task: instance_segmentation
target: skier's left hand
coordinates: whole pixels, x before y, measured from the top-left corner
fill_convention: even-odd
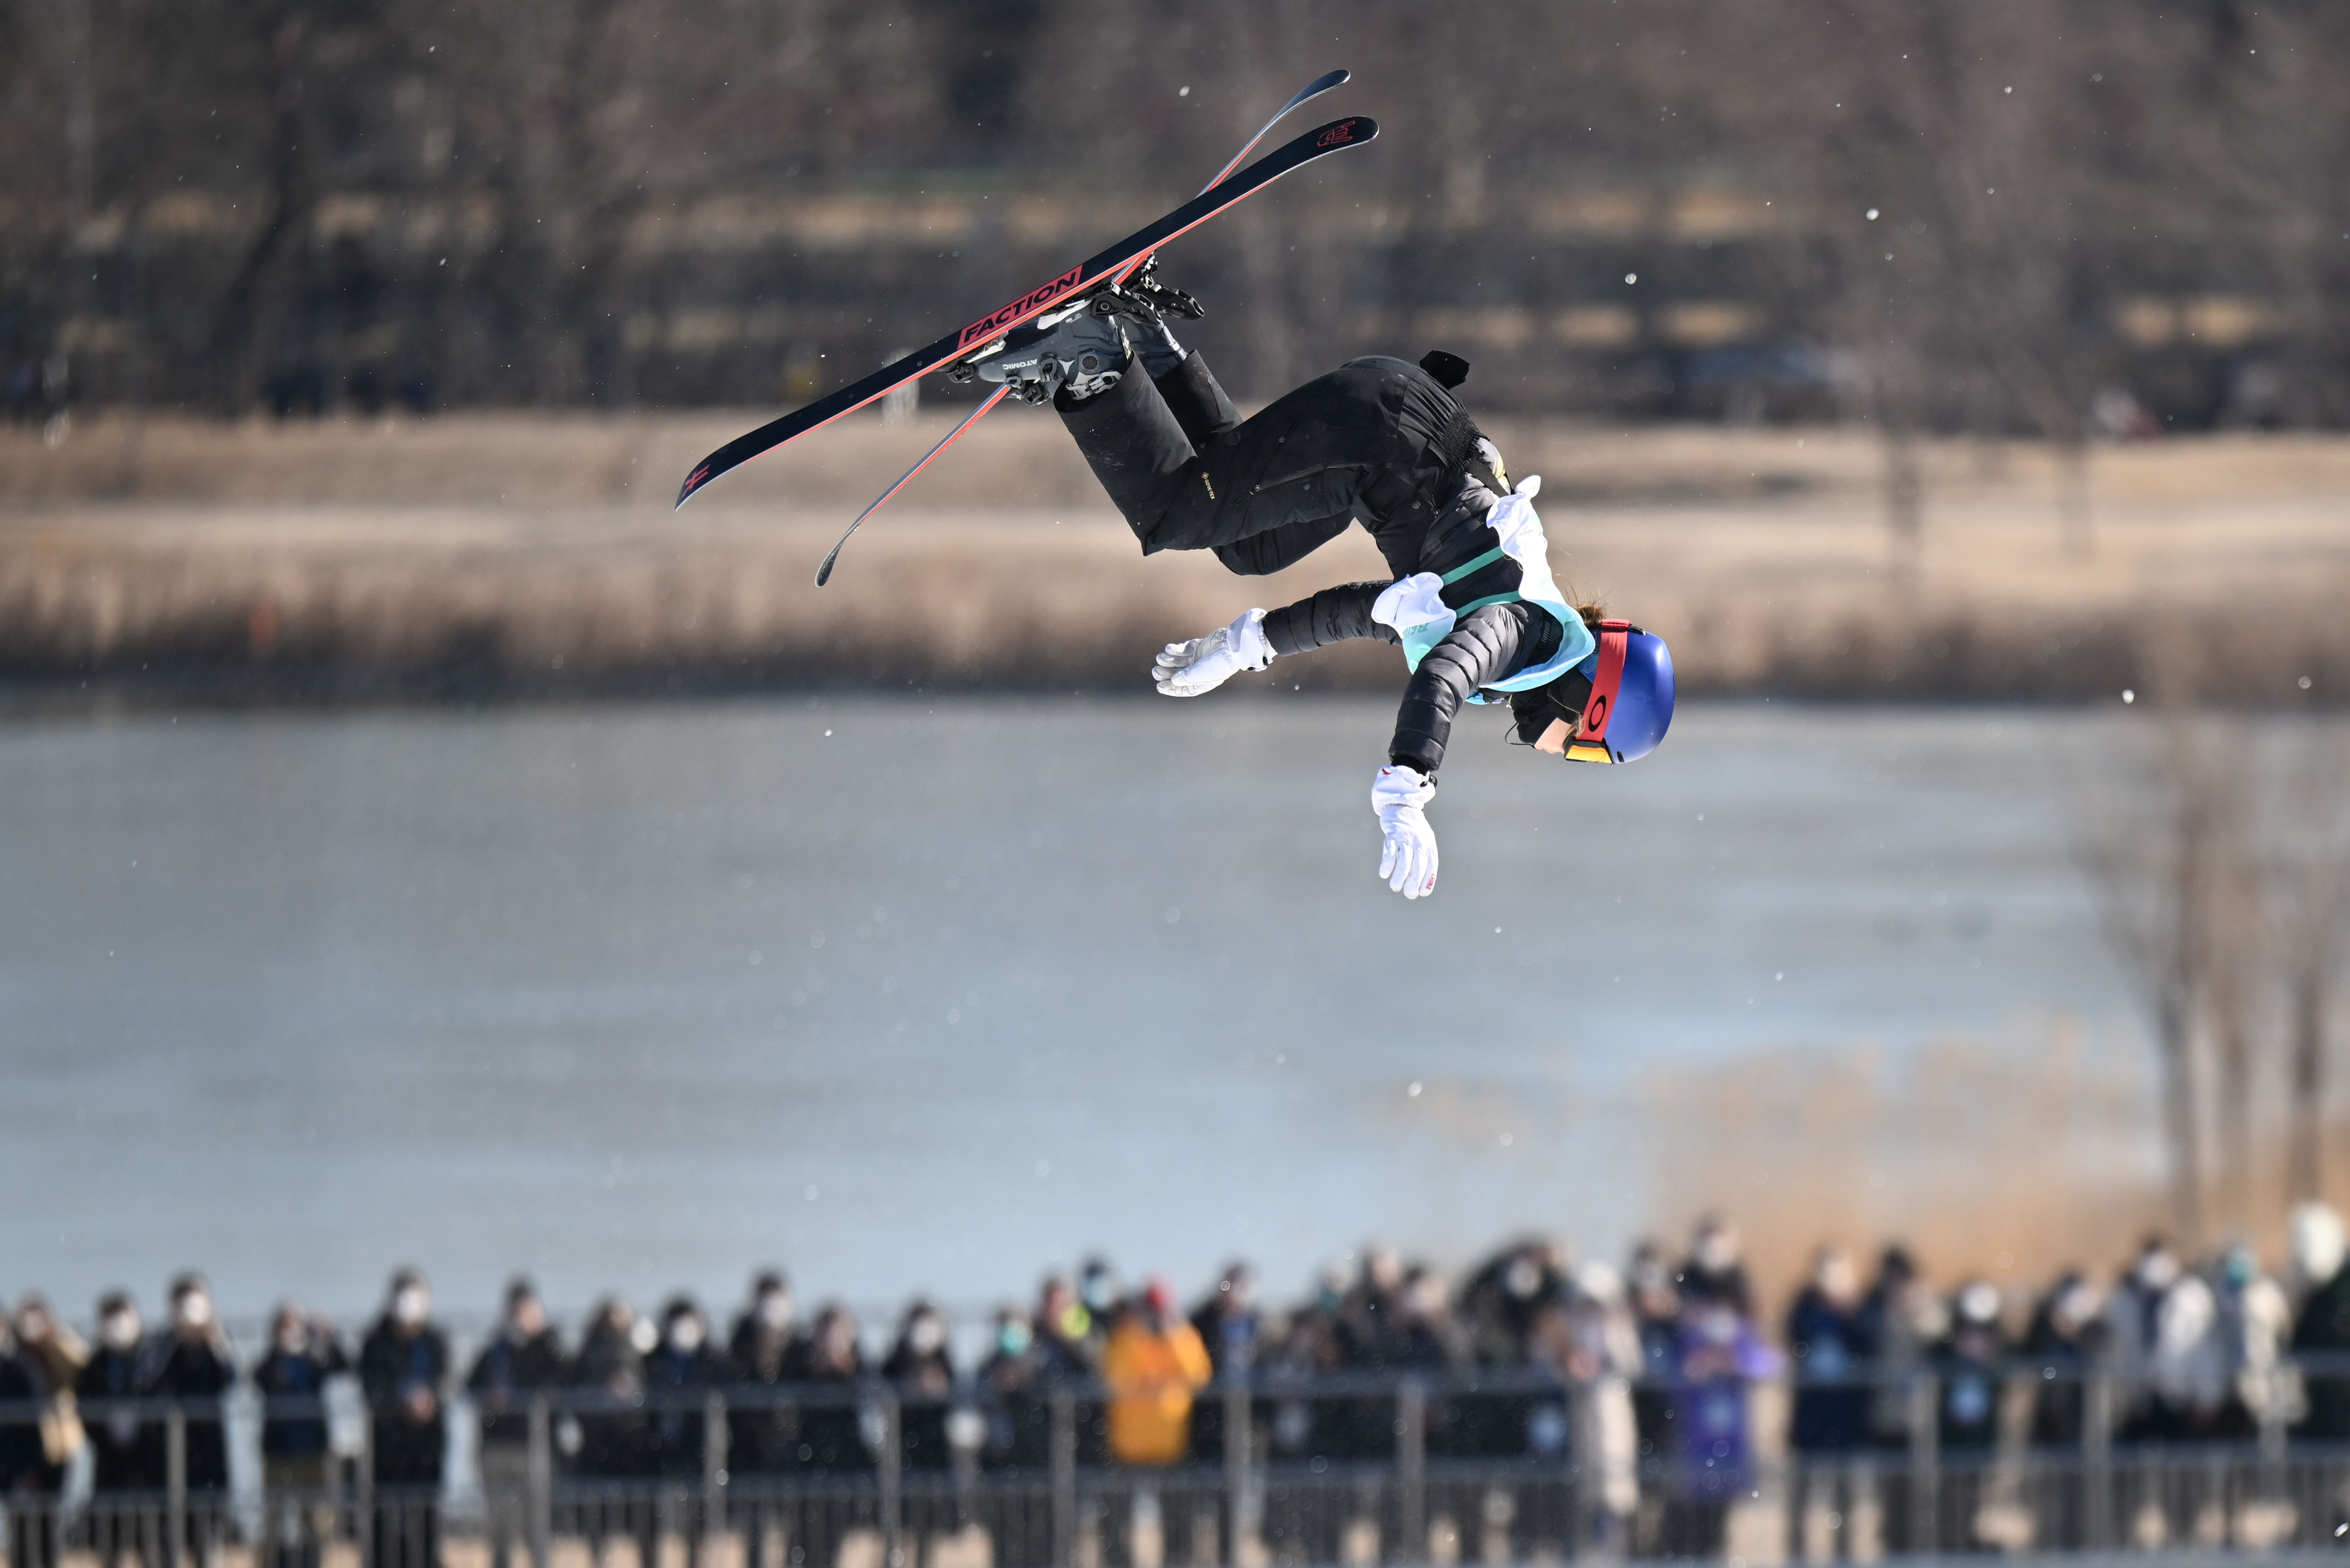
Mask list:
[[[1274,655],[1261,627],[1265,612],[1261,608],[1250,608],[1228,627],[1186,642],[1170,644],[1154,660],[1153,679],[1157,689],[1162,694],[1180,697],[1196,696],[1212,690],[1241,670],[1262,671]]]
[[[1401,763],[1381,768],[1373,782],[1372,803],[1383,833],[1383,851],[1378,874],[1409,899],[1431,895],[1436,883],[1439,860],[1436,838],[1423,809],[1435,794],[1435,781]]]

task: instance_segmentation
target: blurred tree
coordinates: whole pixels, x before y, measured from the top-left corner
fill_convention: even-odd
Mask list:
[[[352,386],[364,373],[429,376],[451,400],[561,403],[775,397],[789,365],[847,366],[997,298],[1188,194],[1296,83],[1336,62],[1357,72],[1347,102],[1389,128],[1377,151],[1203,228],[1171,257],[1217,310],[1201,332],[1235,385],[1262,397],[1352,351],[1419,352],[1439,337],[1476,361],[1482,404],[1687,415],[1827,412],[1839,399],[1886,432],[1887,514],[1907,560],[1925,502],[1911,443],[1928,431],[2043,433],[2072,454],[2067,536],[2086,543],[2089,405],[2098,389],[2159,370],[2172,400],[2244,421],[2350,420],[2350,202],[2334,173],[2350,145],[2350,18],[2315,0],[2179,6],[2137,0],[1478,0],[1438,11],[1393,0],[1082,4],[1077,0],[30,0],[0,11],[0,287],[90,359],[96,396],[120,390],[128,342],[143,343],[161,391],[234,408],[283,372]],[[2136,300],[2182,322],[2205,296],[2239,301],[2236,339],[2128,339],[2116,320]],[[1783,385],[1770,366],[1814,367]]]

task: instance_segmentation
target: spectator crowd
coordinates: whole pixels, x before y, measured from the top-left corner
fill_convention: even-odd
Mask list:
[[[723,1467],[734,1481],[872,1471],[890,1453],[899,1471],[1045,1471],[1072,1408],[1076,1465],[1149,1468],[1225,1462],[1229,1418],[1246,1411],[1257,1459],[1307,1467],[1396,1458],[1580,1460],[1603,1520],[1628,1521],[1652,1476],[1716,1513],[1744,1487],[1757,1444],[1751,1385],[1787,1377],[1785,1448],[1825,1460],[1929,1444],[1945,1453],[2083,1443],[2092,1370],[2113,1377],[2110,1438],[2116,1443],[2223,1443],[2280,1429],[2315,1441],[2350,1439],[2350,1283],[2342,1220],[2319,1204],[2293,1212],[2290,1265],[2274,1276],[2241,1243],[2195,1261],[2152,1237],[2106,1282],[2070,1271],[2022,1303],[1985,1277],[1935,1283],[1907,1248],[1887,1245],[1869,1264],[1826,1246],[1783,1315],[1765,1328],[1734,1230],[1702,1220],[1682,1252],[1642,1243],[1621,1270],[1534,1240],[1510,1244],[1455,1281],[1378,1246],[1325,1272],[1305,1301],[1269,1309],[1248,1264],[1232,1264],[1187,1310],[1163,1278],[1130,1289],[1106,1260],[1045,1277],[1033,1304],[996,1309],[976,1355],[959,1359],[947,1313],[917,1298],[878,1339],[837,1302],[806,1314],[782,1272],[761,1272],[723,1329],[689,1295],[644,1316],[617,1294],[598,1303],[568,1342],[526,1280],[510,1285],[495,1328],[461,1366],[421,1273],[393,1274],[380,1313],[354,1341],[292,1302],[280,1305],[248,1357],[233,1348],[201,1276],[172,1282],[163,1324],[151,1330],[130,1293],[101,1295],[87,1338],[38,1294],[24,1295],[0,1332],[0,1501],[10,1512],[12,1568],[47,1568],[59,1550],[57,1498],[78,1463],[93,1500],[152,1497],[172,1482],[192,1501],[225,1495],[231,1474],[220,1400],[242,1378],[259,1398],[261,1479],[277,1568],[309,1568],[330,1523],[314,1514],[347,1464],[364,1464],[372,1495],[406,1500],[375,1519],[377,1563],[433,1562],[453,1399],[463,1394],[479,1438],[471,1446],[501,1565],[519,1534],[534,1452],[579,1481],[701,1481]],[[330,1442],[328,1385],[348,1376],[364,1398],[364,1449]],[[103,1509],[91,1511],[92,1545],[110,1563],[121,1552]],[[1397,1415],[1402,1374],[1421,1389],[1414,1430]],[[894,1391],[893,1419],[876,1420],[875,1393]],[[161,1408],[182,1409],[170,1450]]]

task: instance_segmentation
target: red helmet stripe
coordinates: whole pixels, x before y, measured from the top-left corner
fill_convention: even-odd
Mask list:
[[[1598,659],[1590,693],[1574,739],[1579,742],[1603,744],[1621,683],[1627,649],[1630,622],[1609,618],[1599,623]]]

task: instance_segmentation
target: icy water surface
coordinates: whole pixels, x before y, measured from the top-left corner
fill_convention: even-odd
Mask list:
[[[1193,1283],[1235,1250],[1270,1263],[1277,1288],[1373,1233],[1450,1260],[1527,1225],[1611,1248],[1645,1220],[1645,1186],[1674,1132],[1627,1109],[1627,1085],[1755,1049],[2013,1033],[2019,1017],[2068,1014],[2118,1030],[2128,1016],[2069,850],[2070,796],[2043,752],[2079,715],[1690,706],[1664,751],[1634,769],[1568,768],[1503,748],[1490,714],[1465,721],[1435,809],[1444,867],[1436,898],[1409,905],[1380,886],[1368,790],[1390,704],[1226,696],[1206,701],[803,699],[690,706],[19,721],[0,727],[0,1293],[42,1284],[78,1311],[91,1291],[200,1264],[239,1314],[287,1289],[347,1311],[370,1303],[390,1264],[422,1263],[449,1303],[486,1303],[507,1270],[528,1266],[567,1306],[615,1284],[644,1299],[681,1284],[731,1303],[751,1266],[784,1262],[806,1293],[885,1303],[923,1286],[962,1303],[1028,1290],[1038,1269],[1095,1245]]]

